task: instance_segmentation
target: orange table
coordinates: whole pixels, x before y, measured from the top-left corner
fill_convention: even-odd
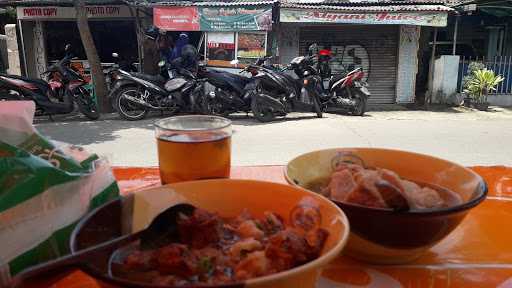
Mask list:
[[[473,169],[485,178],[489,186],[490,192],[488,199],[472,211],[458,228],[442,242],[430,249],[429,253],[413,263],[407,265],[385,266],[373,266],[355,261],[342,255],[326,268],[317,286],[321,288],[386,287],[489,287],[512,288],[512,168],[500,167],[474,167]],[[158,168],[115,168],[114,172],[124,195],[143,188],[159,185]],[[260,166],[258,167],[234,167],[231,178],[264,180],[285,183],[282,166]],[[41,287],[67,288],[72,287],[96,288],[104,286],[80,271],[76,271],[69,274],[50,279]]]

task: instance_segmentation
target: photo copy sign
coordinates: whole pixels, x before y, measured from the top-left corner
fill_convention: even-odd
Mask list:
[[[47,7],[17,7],[17,18],[23,20],[51,20],[72,19],[76,19],[76,11],[74,7],[54,7],[51,6]],[[132,17],[128,7],[126,6],[118,5],[103,6],[86,6],[88,18],[125,18]]]

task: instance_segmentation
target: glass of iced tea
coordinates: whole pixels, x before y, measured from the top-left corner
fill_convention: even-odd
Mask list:
[[[232,132],[231,121],[222,117],[199,115],[192,115],[190,116],[180,116],[163,119],[156,122],[156,133],[160,171],[162,183],[166,184],[184,181],[204,179],[221,178],[228,178],[230,174],[231,158],[231,138]]]

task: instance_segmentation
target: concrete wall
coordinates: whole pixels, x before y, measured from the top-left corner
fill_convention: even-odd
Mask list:
[[[489,95],[487,99],[490,104],[491,105],[495,106],[508,107],[512,107],[512,95],[507,95],[503,94],[505,95]]]
[[[21,75],[20,54],[20,50],[18,46],[18,38],[16,26],[15,24],[8,24],[5,26],[5,30],[7,38],[7,54],[9,66],[8,71],[7,69],[8,74]]]
[[[457,84],[459,64],[460,56],[442,55],[435,61],[434,65],[433,88],[432,103],[448,103],[449,99],[457,93]]]
[[[404,25],[400,25],[400,33],[398,57],[397,82],[396,89],[396,103],[411,103],[415,101],[415,94],[416,76],[418,72],[418,55],[420,32],[420,26]]]

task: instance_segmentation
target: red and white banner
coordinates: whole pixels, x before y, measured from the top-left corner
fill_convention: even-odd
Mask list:
[[[197,7],[158,7],[153,9],[153,21],[155,26],[161,29],[169,31],[200,31],[199,13]]]

